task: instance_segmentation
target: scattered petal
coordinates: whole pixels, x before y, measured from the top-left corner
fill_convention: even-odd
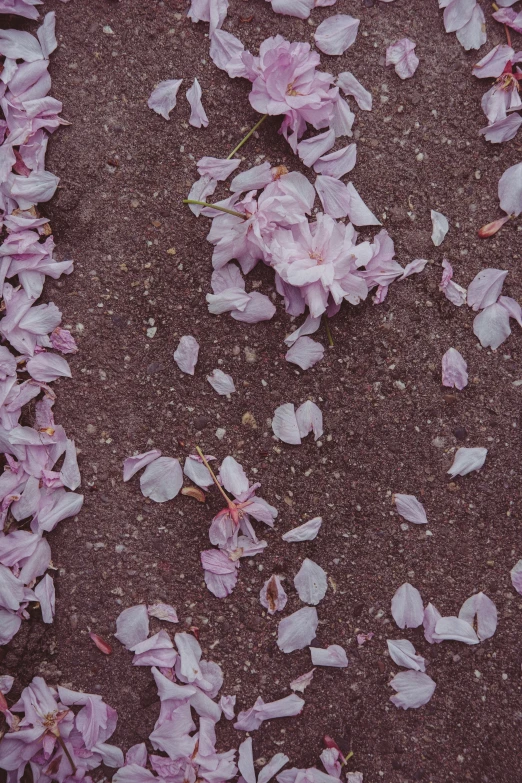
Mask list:
[[[167,457],[161,457],[149,464],[140,479],[140,487],[143,495],[158,503],[162,503],[173,499],[179,492],[183,484],[183,473],[178,459]]]
[[[394,65],[396,74],[403,80],[413,76],[419,64],[419,60],[414,51],[416,44],[408,38],[403,38],[388,47],[386,51],[386,66]]]
[[[285,653],[290,653],[308,646],[315,637],[318,624],[317,610],[313,607],[304,607],[289,616],[281,620],[278,627],[278,636],[277,643],[280,650]]]
[[[450,616],[448,617],[442,617],[437,621],[433,635],[434,641],[441,641],[450,640],[461,641],[467,644],[478,644],[479,640],[472,626],[466,621],[457,617]]]
[[[181,371],[187,374],[194,375],[194,370],[198,360],[199,348],[199,344],[193,336],[189,335],[181,336],[177,349],[174,353],[174,359]]]
[[[320,343],[306,336],[298,338],[285,355],[286,360],[299,366],[303,370],[309,369],[322,359],[324,355],[324,346]]]
[[[478,447],[473,448],[461,447],[456,451],[452,467],[446,472],[453,478],[460,475],[464,476],[471,472],[481,469],[484,464],[488,450],[486,448]]]
[[[275,410],[272,422],[272,429],[276,437],[287,444],[294,445],[301,445],[301,439],[294,406],[292,403],[287,403],[280,406]]]
[[[296,412],[296,418],[299,430],[300,437],[305,438],[312,430],[314,434],[314,440],[317,441],[323,434],[323,421],[322,412],[316,404],[309,400],[300,405]]]
[[[148,107],[168,120],[170,119],[169,114],[176,105],[177,99],[177,93],[182,82],[182,79],[162,81],[154,90],[148,100]]]
[[[511,329],[509,323],[509,315],[506,309],[500,303],[495,303],[490,305],[481,311],[475,318],[473,324],[473,331],[483,347],[490,347],[495,350],[508,338],[511,333]]]
[[[421,656],[416,654],[415,648],[411,642],[405,639],[399,640],[393,640],[387,639],[387,645],[390,656],[397,665],[413,670],[423,672],[425,671],[425,659]]]
[[[389,699],[396,707],[405,709],[414,708],[418,708],[429,702],[435,690],[436,684],[429,676],[422,672],[410,671],[401,672],[394,677],[389,684],[397,693]]]
[[[282,539],[287,542],[298,542],[314,540],[317,536],[322,524],[322,517],[315,517],[299,526],[290,530],[282,535]]]
[[[124,483],[129,480],[140,470],[161,456],[161,450],[155,449],[148,452],[136,455],[128,458],[124,461],[123,474]]]
[[[493,636],[496,630],[497,624],[497,610],[495,605],[491,599],[482,592],[479,592],[466,600],[459,611],[459,619],[464,620],[472,626],[476,623],[477,633],[478,638],[482,641],[487,639]]]
[[[421,625],[423,621],[424,610],[421,596],[418,590],[408,583],[404,583],[396,592],[392,598],[391,607],[392,616],[399,628],[415,628]]]
[[[509,271],[492,268],[487,268],[478,273],[468,287],[467,296],[467,304],[475,311],[485,308],[496,303],[501,293],[504,281]]]
[[[207,380],[215,391],[220,395],[225,396],[234,393],[236,390],[232,377],[219,369],[214,369],[211,375],[207,376]]]
[[[294,578],[294,585],[301,600],[306,603],[316,605],[323,599],[327,591],[327,579],[325,571],[312,560],[306,558],[303,562],[299,571]]]
[[[309,647],[313,666],[322,666],[344,668],[348,666],[348,660],[345,650],[339,645],[334,644],[325,649],[314,647]]]
[[[99,650],[106,655],[110,655],[112,652],[112,648],[103,638],[98,635],[94,633],[88,633],[91,639]]]
[[[189,124],[197,128],[207,127],[209,122],[201,101],[202,91],[197,78],[195,78],[193,84],[186,93],[186,97],[191,109]]]
[[[435,246],[440,246],[449,230],[449,223],[446,217],[441,213],[431,209],[431,216],[433,229],[431,238]]]
[[[277,611],[282,611],[286,605],[287,601],[287,596],[281,584],[281,578],[277,575],[272,575],[264,584],[260,592],[260,603],[267,609],[269,614],[272,615]]]
[[[441,642],[433,638],[435,630],[436,624],[441,617],[441,616],[435,606],[429,603],[424,610],[423,623],[425,639],[431,644]]]
[[[116,621],[117,631],[115,637],[128,649],[143,641],[148,637],[149,629],[149,618],[146,605],[141,604],[126,609],[121,612]]]
[[[428,522],[425,510],[422,504],[417,499],[415,496],[395,493],[393,496],[393,500],[399,514],[405,519],[415,524],[427,524]]]
[[[149,616],[171,623],[177,623],[179,622],[176,610],[170,605],[163,603],[156,603],[148,606],[148,612]]]
[[[294,691],[304,693],[305,689],[310,685],[313,679],[315,668],[312,669],[312,670],[304,674],[299,676],[293,680],[290,684],[290,688]]]
[[[327,18],[318,26],[314,36],[314,40],[317,47],[323,52],[328,55],[341,55],[354,43],[357,35],[360,20],[345,14],[339,14]]]
[[[468,383],[467,365],[460,352],[453,348],[449,348],[442,358],[442,384],[447,387],[454,387],[460,390],[464,389]]]

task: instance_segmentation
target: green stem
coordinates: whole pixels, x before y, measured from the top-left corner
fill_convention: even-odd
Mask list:
[[[68,760],[72,770],[73,775],[76,775],[77,771],[76,766],[73,761],[69,751],[66,746],[63,739],[59,733],[56,736],[58,741]]]
[[[226,160],[231,160],[239,150],[248,140],[264,121],[267,118],[268,114],[264,114],[261,118],[247,134],[227,157]]]
[[[330,347],[334,347],[334,342],[327,317],[325,315],[324,320],[325,328],[328,339],[329,345]]]
[[[239,217],[244,220],[248,218],[246,215],[230,209],[220,206],[216,204],[190,199],[184,199],[182,204],[191,204],[198,205],[217,210],[234,216]]]

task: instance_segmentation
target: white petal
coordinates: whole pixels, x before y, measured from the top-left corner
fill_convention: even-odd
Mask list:
[[[275,410],[272,422],[272,429],[277,438],[291,445],[301,445],[301,438],[295,412],[295,406],[291,403],[287,403],[280,406]]]
[[[398,513],[405,519],[415,524],[427,524],[428,520],[423,505],[419,502],[415,496],[395,493],[393,497]]]
[[[236,497],[248,491],[249,487],[249,481],[241,465],[231,456],[227,456],[222,462],[219,473],[219,477],[223,485],[227,491]]]
[[[181,336],[177,349],[174,353],[174,359],[182,372],[193,375],[198,358],[199,350],[199,345],[195,338],[191,335]]]
[[[146,604],[141,604],[126,609],[121,612],[116,621],[117,631],[115,637],[128,649],[147,639],[149,632],[149,617]]]
[[[140,486],[143,495],[158,503],[165,502],[174,498],[179,492],[183,484],[183,473],[178,459],[167,457],[160,457],[149,464],[140,479]]]
[[[423,621],[424,610],[421,596],[418,590],[408,583],[404,583],[396,592],[392,598],[391,607],[392,615],[399,628],[415,628],[421,625]]]
[[[327,17],[318,27],[314,35],[314,39],[317,47],[326,54],[331,55],[339,55],[344,53],[355,41],[360,21],[348,15],[342,14]]]
[[[473,626],[476,617],[477,635],[481,641],[489,638],[493,636],[496,630],[497,624],[497,610],[495,605],[491,599],[481,591],[466,600],[459,611],[459,618],[466,621]]]
[[[315,668],[310,671],[304,674],[297,677],[290,683],[290,687],[293,691],[297,691],[303,693],[306,688],[310,685],[313,679]]]
[[[441,244],[449,230],[449,223],[446,217],[441,213],[431,209],[431,216],[433,228],[432,237],[433,245],[438,246]]]
[[[519,560],[512,569],[510,573],[512,584],[518,593],[522,594],[522,560]]]
[[[306,558],[303,562],[301,567],[294,579],[294,585],[301,600],[306,603],[316,605],[323,599],[326,594],[327,588],[327,579],[325,571],[312,560]]]
[[[490,347],[495,350],[508,338],[511,333],[511,329],[509,323],[509,314],[504,306],[496,302],[482,310],[475,318],[473,324],[473,331],[483,347]]]
[[[397,707],[405,709],[414,708],[418,708],[429,702],[437,684],[425,673],[413,671],[407,671],[398,673],[389,684],[392,687],[397,691],[396,695],[390,697],[390,701]]]
[[[473,471],[480,469],[484,464],[488,450],[482,447],[472,448],[461,447],[456,452],[452,466],[447,472],[453,478],[458,475],[464,476]]]
[[[235,392],[236,390],[232,377],[219,369],[214,369],[211,375],[207,376],[207,380],[215,391],[220,395],[224,396]]]
[[[364,202],[352,183],[350,181],[346,186],[350,201],[348,209],[348,216],[351,222],[356,226],[382,225]]]
[[[416,654],[415,648],[410,641],[405,639],[399,640],[393,640],[387,639],[387,645],[390,656],[396,664],[412,670],[425,672],[425,659],[421,656]]]
[[[313,666],[326,666],[331,667],[344,668],[348,666],[348,660],[345,650],[339,645],[334,644],[325,649],[313,647],[310,647],[311,658]]]
[[[507,169],[502,175],[499,181],[498,188],[498,193],[501,209],[507,213],[517,216],[522,212],[522,163],[518,163]]]
[[[346,95],[353,96],[362,110],[370,111],[372,108],[372,94],[362,86],[362,85],[352,73],[346,71],[341,73],[337,76],[336,83]]]
[[[457,617],[450,616],[441,618],[436,622],[435,631],[433,635],[434,640],[438,641],[450,640],[461,641],[467,644],[478,644],[479,640],[472,626],[464,620]]]
[[[313,366],[323,358],[324,352],[324,346],[320,343],[306,336],[298,338],[285,355],[286,360],[299,366],[302,370],[306,370]]]
[[[313,429],[314,435],[314,440],[317,441],[323,434],[323,421],[322,412],[316,404],[309,400],[299,406],[296,412],[296,418],[299,430],[300,437],[305,438]]]
[[[182,82],[182,78],[160,82],[154,90],[148,100],[148,106],[157,113],[164,117],[166,120],[170,119],[169,114],[176,105],[177,99],[177,93]]]
[[[473,310],[478,311],[496,303],[501,293],[504,281],[509,271],[492,268],[487,268],[478,273],[470,284],[467,291],[467,303]]]
[[[322,517],[316,517],[289,531],[281,536],[287,542],[299,542],[313,540],[316,538],[322,523]]]
[[[461,354],[455,348],[449,348],[442,358],[442,384],[447,387],[455,387],[460,390],[464,389],[468,382],[467,364]]]
[[[318,622],[317,610],[313,607],[304,607],[280,621],[278,628],[278,638],[277,642],[278,646],[282,652],[289,653],[303,648],[310,645],[314,638],[316,633]]]

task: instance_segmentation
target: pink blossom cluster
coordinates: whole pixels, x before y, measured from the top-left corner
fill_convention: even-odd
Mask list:
[[[520,97],[520,81],[522,77],[522,71],[514,66],[522,60],[522,52],[515,52],[511,46],[498,44],[473,67],[473,74],[478,78],[495,78],[494,84],[484,95],[482,99],[482,108],[489,124],[480,131],[487,141],[494,143],[501,143],[511,140],[516,134],[522,122],[522,117],[518,112],[522,107],[522,101]]]
[[[1,677],[0,682],[0,707],[9,729],[0,743],[0,769],[7,771],[7,783],[17,783],[22,777],[29,763],[33,780],[45,783],[52,780],[61,783],[70,783],[81,780],[92,783],[92,778],[87,774],[103,763],[110,767],[120,767],[123,763],[123,755],[120,749],[106,742],[116,730],[117,714],[115,710],[103,702],[101,695],[76,692],[65,687],[50,688],[41,677],[35,677],[23,691],[19,700],[9,708],[3,694],[9,693],[13,681],[12,677]],[[72,707],[80,707],[77,712]]]
[[[16,30],[0,30],[0,104],[4,119],[0,119],[0,228],[4,235],[0,250],[0,288],[2,292],[4,314],[0,323],[0,448],[6,462],[0,481],[0,562],[0,645],[9,642],[28,616],[27,607],[32,602],[39,602],[45,623],[53,620],[55,597],[53,579],[48,574],[36,585],[37,579],[45,573],[51,561],[50,547],[43,536],[64,519],[79,513],[84,497],[74,492],[80,484],[75,445],[53,418],[54,393],[48,384],[60,377],[71,377],[68,361],[54,352],[73,353],[78,349],[70,332],[60,327],[61,313],[54,303],[37,304],[46,276],[56,279],[74,269],[71,261],[58,262],[53,257],[54,244],[46,218],[39,217],[35,205],[52,197],[60,180],[44,168],[48,134],[65,122],[60,119],[61,103],[48,95],[51,85],[48,69],[50,53],[57,47],[54,29],[55,14],[47,14],[36,35]],[[3,0],[0,10],[32,18],[35,2],[23,0]],[[33,426],[23,426],[20,422],[23,407],[37,397]]]

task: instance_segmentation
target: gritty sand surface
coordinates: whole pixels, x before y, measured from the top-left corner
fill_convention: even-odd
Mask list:
[[[250,325],[207,314],[205,295],[210,289],[211,247],[205,240],[210,221],[196,218],[181,203],[196,177],[195,162],[203,155],[225,156],[258,118],[248,103],[249,84],[219,71],[208,57],[208,26],[187,21],[185,1],[46,0],[45,10],[56,10],[59,48],[51,60],[52,90],[70,123],[50,140],[47,167],[62,178],[56,198],[43,208],[53,226],[59,259],[74,258],[75,274],[46,286],[45,296],[61,308],[81,351],[70,359],[74,379],[57,383],[57,419],[77,443],[86,501],[80,517],[62,522],[50,536],[58,601],[55,623],[46,628],[35,615],[2,653],[2,670],[16,675],[17,691],[37,673],[56,683],[101,694],[120,714],[114,741],[125,749],[148,736],[160,709],[149,668],[132,668],[131,657],[112,636],[119,611],[140,602],[166,601],[177,607],[182,627],[198,626],[204,655],[224,668],[224,692],[237,694],[238,707],[245,710],[260,694],[267,702],[289,694],[289,681],[311,668],[308,650],[283,655],[275,645],[277,622],[259,606],[259,589],[271,573],[282,574],[289,597],[286,614],[302,606],[291,581],[306,556],[327,570],[330,588],[319,608],[318,645],[342,644],[348,652],[349,668],[317,670],[300,717],[266,722],[253,738],[255,759],[284,751],[296,767],[317,764],[324,732],[355,752],[348,769],[363,771],[365,783],[520,782],[522,599],[511,586],[509,571],[520,556],[520,415],[522,338],[517,327],[497,352],[481,349],[472,331],[473,311],[451,305],[438,290],[443,256],[454,264],[456,281],[466,286],[481,268],[492,266],[510,270],[503,292],[522,301],[520,232],[514,223],[486,242],[477,238],[475,229],[500,215],[496,191],[499,175],[520,159],[520,137],[504,145],[487,145],[477,132],[485,123],[479,102],[487,86],[470,75],[477,53],[465,53],[454,36],[445,34],[436,0],[339,1],[336,10],[361,18],[358,42],[341,57],[321,56],[325,71],[352,70],[374,96],[373,112],[356,111],[357,165],[351,176],[356,187],[393,237],[400,263],[429,258],[425,272],[393,285],[383,305],[345,306],[332,323],[335,345],[314,368],[304,373],[285,361],[283,338],[294,327],[274,292],[272,271],[259,265],[248,277],[248,287],[276,297],[277,313],[272,322]],[[138,477],[124,485],[121,465],[127,455],[154,447],[184,460],[196,443],[219,459],[233,455],[280,513],[274,530],[261,530],[269,545],[264,554],[241,564],[237,588],[227,600],[214,599],[204,585],[198,552],[208,547],[208,525],[221,504],[214,491],[203,506],[187,496],[159,506],[141,496]],[[390,597],[407,580],[444,614],[455,614],[468,595],[483,589],[499,607],[496,636],[472,648],[455,642],[429,646],[420,629],[401,632],[390,617]],[[312,24],[275,15],[264,0],[231,0],[225,27],[255,51],[263,39],[278,32],[292,40],[313,41],[314,26],[335,10],[316,9]],[[418,710],[398,711],[390,702],[389,679],[399,670],[387,655],[386,639],[407,636],[429,661],[428,672],[438,684],[430,704]],[[323,410],[326,431],[320,442],[291,447],[274,441],[268,422],[278,404],[314,400]],[[245,167],[263,160],[300,169],[273,119],[244,149]],[[406,35],[416,41],[421,63],[414,78],[403,83],[384,66],[385,46]],[[451,345],[467,359],[471,383],[462,393],[440,386],[440,358]],[[483,470],[452,482],[446,474],[457,446],[485,446],[490,450]],[[185,79],[169,123],[146,107],[147,98],[159,80]],[[403,528],[391,502],[392,492],[414,493],[426,506],[430,526]],[[182,335],[193,334],[202,346],[194,378],[181,374],[172,353]],[[207,130],[189,127],[185,90],[197,75],[210,123]],[[287,545],[280,534],[318,514],[325,522],[314,542]],[[229,399],[218,397],[205,378],[216,366],[233,375],[238,392]],[[452,227],[441,249],[431,244],[430,208],[444,212]],[[219,750],[235,746],[242,737],[224,720],[218,726]],[[105,658],[89,640],[89,629],[112,641],[115,652]],[[480,56],[505,38],[502,27],[488,23],[488,41]],[[356,632],[374,632],[374,639],[358,649]]]

